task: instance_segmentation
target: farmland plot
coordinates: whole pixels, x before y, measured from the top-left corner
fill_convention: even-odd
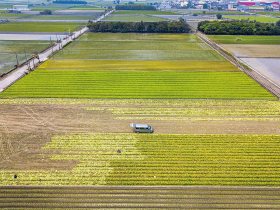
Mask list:
[[[4,73],[9,70],[13,68],[17,63],[16,57],[15,53],[17,53],[19,63],[21,63],[25,61],[25,56],[24,51],[26,52],[27,56],[27,58],[29,58],[33,55],[47,48],[50,44],[50,42],[46,41],[0,41],[0,74]]]
[[[3,32],[65,32],[65,29],[68,33],[69,29],[70,29],[71,32],[80,27],[84,25],[85,24],[75,23],[49,23],[45,22],[44,24],[37,22],[12,22],[10,23],[4,23],[0,24],[0,31]]]
[[[194,35],[188,35],[148,34],[101,34],[94,34],[90,33],[82,37],[76,42],[70,45],[69,48],[62,51],[56,55],[55,59],[76,59],[113,60],[175,60],[205,61],[225,61],[225,59],[207,45],[203,43]]]
[[[79,134],[57,135],[51,137],[51,141],[41,148],[42,156],[57,163],[61,161],[71,169],[57,170],[23,170],[19,171],[13,170],[0,170],[0,183],[7,185],[25,185],[29,184],[38,185],[139,185],[159,185],[234,186],[279,186],[280,163],[279,158],[279,135],[202,135],[156,134],[152,135],[120,134],[113,133],[109,134]],[[16,172],[18,176],[17,180],[13,177]],[[118,149],[122,153],[117,153]]]
[[[26,76],[5,91],[1,93],[1,97],[28,97],[35,98],[39,97],[48,98],[103,98],[150,99],[230,99],[274,99],[276,98],[251,79],[241,72],[223,72],[171,71],[86,71],[82,70],[78,71],[68,70],[40,70]]]

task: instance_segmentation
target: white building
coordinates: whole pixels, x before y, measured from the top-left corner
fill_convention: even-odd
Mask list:
[[[29,5],[13,5],[13,10],[20,11],[32,10],[27,6]]]

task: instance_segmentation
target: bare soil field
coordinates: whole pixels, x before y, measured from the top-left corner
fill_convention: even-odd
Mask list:
[[[279,58],[280,56],[280,45],[258,45],[244,44],[240,45],[232,44],[221,44],[222,47],[231,52],[237,57],[252,57]]]

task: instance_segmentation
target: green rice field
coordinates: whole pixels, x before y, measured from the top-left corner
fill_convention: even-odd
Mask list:
[[[34,54],[38,53],[43,50],[50,46],[50,42],[48,41],[0,41],[0,74],[4,73],[11,69],[17,64],[16,57],[15,53],[17,53],[19,63],[22,63],[25,59],[24,51],[26,52],[27,56],[27,58],[29,58]]]
[[[69,10],[96,10],[105,11],[105,8],[95,7],[90,7],[84,6],[86,7],[79,6],[75,7],[69,8]]]
[[[265,45],[269,45],[267,44],[274,45],[279,45],[280,43],[280,37],[278,36],[253,36],[247,35],[249,36],[240,35],[242,36],[232,35],[208,35],[208,37],[214,41],[219,44],[248,44]],[[241,41],[236,41],[237,37],[239,39],[241,39]]]
[[[65,32],[65,28],[67,32],[68,31],[70,27],[70,31],[74,31],[77,27],[80,27],[84,25],[85,24],[77,23],[60,23],[44,22],[43,24],[39,22],[10,22],[8,23],[4,23],[0,24],[0,31],[3,32]]]
[[[30,20],[91,20],[96,19],[99,15],[97,12],[96,15],[86,16],[73,16],[67,15],[69,16],[63,15],[42,15],[34,16],[27,18]]]
[[[204,43],[192,34],[110,34],[90,33],[83,36],[58,53],[50,60],[46,62],[34,72],[26,76],[2,93],[0,97],[63,98],[112,98],[135,99],[257,99],[276,99],[272,95],[244,74]]]
[[[254,12],[254,13],[263,15],[267,15],[280,16],[280,12]]]
[[[47,9],[48,10],[55,11],[60,10],[64,10],[70,8],[68,7],[49,7],[45,6],[47,7],[30,7],[32,11],[43,11]]]
[[[269,22],[273,23],[277,21],[277,19],[275,18],[270,17],[256,16],[243,16],[245,15],[239,16],[231,16],[223,15],[223,18],[227,18],[239,20],[246,20],[250,19],[248,20],[252,21],[256,20],[258,22]]]
[[[122,16],[110,15],[108,16],[102,20],[105,21],[118,21],[123,22],[121,21],[126,22],[139,22],[143,21],[148,22],[154,22],[163,21],[167,19],[160,18],[149,16],[139,16],[141,15],[137,16],[136,15],[126,16]]]
[[[140,10],[142,11],[138,10],[132,11],[127,10],[124,10],[120,11],[116,11],[111,14],[122,15],[177,15],[177,13],[168,12],[162,11],[150,11]]]
[[[101,71],[49,70],[38,70],[26,76],[6,90],[1,93],[1,97],[25,97],[38,98],[42,97],[51,98],[116,98],[139,99],[166,99],[170,98],[175,99],[276,99],[259,85],[241,72],[217,72],[179,71]]]
[[[52,136],[51,140],[39,150],[43,154],[50,154],[50,159],[58,163],[63,162],[77,161],[76,166],[69,170],[25,170],[17,171],[18,179],[13,178],[15,170],[0,170],[0,181],[2,185],[104,185],[165,186],[239,186],[278,187],[280,183],[279,135],[232,135],[188,134],[145,134],[141,135],[133,134],[102,134],[96,133],[94,134],[73,134]]]
[[[57,54],[54,59],[60,59],[97,60],[145,60],[156,61],[165,60],[172,61],[176,60],[181,61],[225,61],[225,59],[215,51],[211,49],[208,45],[199,40],[195,35],[185,34],[177,34],[173,35],[169,34],[107,34],[91,33],[83,36],[73,43],[66,49]]]
[[[0,13],[0,19],[15,19],[25,17],[31,16],[28,14],[9,14],[3,13],[5,14]]]

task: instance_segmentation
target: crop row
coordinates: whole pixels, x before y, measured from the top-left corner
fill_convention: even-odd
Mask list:
[[[279,160],[280,148],[280,135],[205,135],[199,134],[195,135],[173,134],[146,134],[142,135],[132,134],[102,134],[98,133],[92,134],[78,134],[53,136],[50,142],[41,149],[51,155],[49,159],[57,161],[78,161],[77,165],[70,170],[50,170],[16,171],[4,170],[0,171],[0,183],[15,185],[19,184],[58,185],[124,185],[198,185],[243,186],[279,186],[280,164]],[[13,178],[16,173],[18,178]]]
[[[158,98],[163,99],[167,98],[182,99],[276,99],[272,95],[255,82],[241,72],[206,72],[184,71],[132,71],[74,71],[52,70],[46,70],[42,71],[36,71],[28,75],[3,92],[0,97],[36,97],[59,98],[128,98],[133,99],[146,98],[154,99]]]
[[[53,98],[47,99],[43,98],[39,99],[34,99],[30,98],[28,99],[24,98],[22,99],[18,98],[16,99],[1,99],[0,104],[30,104],[30,105],[34,104],[38,104],[42,105],[47,104],[51,104],[66,105],[64,104],[73,105],[97,105],[98,110],[100,105],[117,106],[129,105],[146,107],[147,106],[156,108],[167,107],[184,107],[182,108],[191,107],[203,107],[207,109],[209,108],[212,109],[213,107],[220,108],[218,107],[225,108],[229,108],[229,109],[233,107],[237,108],[241,107],[251,109],[254,107],[270,109],[279,110],[280,108],[280,102],[275,100],[271,101],[257,100],[190,100],[164,100],[136,99],[132,100],[128,99],[117,100],[111,99],[90,99],[92,100],[84,99],[73,99]]]
[[[93,111],[102,110],[107,110],[111,112],[115,115],[138,115],[143,116],[147,115],[149,116],[154,115],[158,116],[165,115],[170,116],[170,115],[174,116],[178,115],[182,117],[185,116],[243,116],[249,117],[270,116],[280,116],[280,110],[276,109],[273,107],[216,107],[208,107],[206,110],[205,107],[183,108],[159,108],[161,107],[153,108],[115,108],[93,107],[86,107],[85,110]]]
[[[38,69],[43,70],[104,70],[172,70],[176,71],[181,70],[186,71],[184,70],[205,71],[240,71],[230,63],[225,61],[142,61],[120,60],[60,60],[54,59],[56,60],[49,60],[43,63]]]

